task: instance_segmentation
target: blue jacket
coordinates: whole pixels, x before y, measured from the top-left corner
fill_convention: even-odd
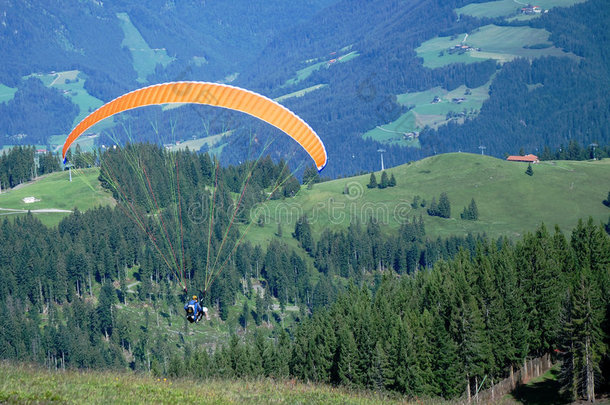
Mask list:
[[[185,311],[188,311],[188,308],[191,307],[193,308],[193,314],[196,318],[198,314],[203,311],[201,306],[200,306],[199,302],[194,300],[190,300],[184,307]]]

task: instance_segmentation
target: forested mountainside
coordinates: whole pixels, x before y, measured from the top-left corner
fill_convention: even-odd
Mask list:
[[[55,3],[9,2],[1,12],[3,39],[0,52],[5,61],[0,69],[0,84],[10,89],[0,107],[4,119],[0,122],[1,143],[52,145],[54,135],[65,134],[85,113],[122,93],[147,84],[171,80],[227,81],[276,98],[303,117],[324,139],[331,159],[325,175],[334,177],[378,168],[378,149],[384,148],[388,166],[446,151],[476,151],[484,145],[487,153],[500,157],[522,149],[539,154],[545,146],[555,150],[573,140],[583,145],[608,143],[608,37],[604,26],[610,12],[604,0],[591,0],[566,8],[555,7],[535,19],[516,19],[510,16],[476,17],[462,11],[471,1],[344,1],[318,0],[289,5],[278,2],[259,4],[204,2],[154,2],[144,6],[127,1],[109,3],[81,2],[69,9]],[[121,117],[135,127],[137,140],[156,139],[148,121],[176,122],[180,139],[202,138],[209,135],[201,121],[201,117],[239,135],[216,140],[225,163],[243,161],[250,142],[247,133],[269,134],[270,128],[239,116],[229,119],[204,109],[181,108],[161,113],[155,109]],[[475,59],[431,66],[419,52],[422,45],[439,37],[460,39],[491,27],[497,31],[509,28],[549,34],[544,43],[511,44],[520,50],[541,50],[522,59]],[[430,126],[414,104],[402,100],[422,92],[455,91],[463,87],[466,95],[470,89],[483,89],[480,107],[453,107],[438,123]],[[417,120],[395,128],[392,141],[366,133],[393,122],[404,122],[415,111]],[[79,73],[68,83],[30,74],[69,71]],[[287,158],[288,142],[280,139],[266,150],[276,159]],[[404,142],[401,133],[418,132],[417,143]],[[297,151],[294,166],[306,158]],[[544,56],[547,48],[557,47],[557,51]],[[102,137],[96,145],[109,143]],[[41,79],[45,86],[31,82]]]
[[[0,225],[5,242],[0,253],[0,358],[36,362],[48,367],[130,369],[166,376],[237,378],[246,377],[296,378],[362,388],[393,391],[412,397],[457,398],[467,390],[487,387],[510,374],[511,367],[517,367],[528,357],[549,353],[561,365],[561,381],[567,399],[588,396],[586,380],[597,380],[596,391],[603,390],[607,374],[609,236],[597,225],[581,222],[568,240],[557,230],[551,234],[544,226],[516,242],[479,240],[445,241],[430,253],[436,264],[408,274],[397,262],[385,262],[375,226],[351,227],[349,233],[314,242],[316,256],[338,264],[313,273],[306,256],[279,243],[271,244],[266,252],[244,243],[203,302],[213,310],[211,325],[186,326],[178,318],[185,297],[179,294],[176,277],[153,256],[119,208],[75,213],[54,229],[46,228],[31,216]],[[402,242],[421,240],[421,232],[416,223],[401,230],[398,238]],[[202,277],[202,267],[189,277]],[[342,267],[358,271],[343,273]]]

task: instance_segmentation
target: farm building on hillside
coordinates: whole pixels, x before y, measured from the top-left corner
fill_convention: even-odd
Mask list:
[[[509,156],[507,157],[507,161],[523,162],[535,163],[539,163],[539,159],[537,156],[532,154],[527,154],[529,155],[522,156],[516,155],[518,156]]]

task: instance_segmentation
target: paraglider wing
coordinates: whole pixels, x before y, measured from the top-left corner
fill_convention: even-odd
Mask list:
[[[319,171],[323,169],[327,161],[327,155],[324,145],[321,140],[311,127],[295,114],[275,101],[253,92],[229,85],[204,82],[172,82],[150,86],[136,90],[121,96],[109,102],[90,114],[74,128],[63,145],[62,156],[65,162],[65,156],[70,146],[79,136],[96,123],[108,117],[120,112],[144,106],[172,103],[192,103],[216,106],[243,112],[258,118],[276,127],[297,141],[313,159]]]

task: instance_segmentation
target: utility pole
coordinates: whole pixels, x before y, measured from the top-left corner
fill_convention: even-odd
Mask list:
[[[68,168],[69,174],[69,181],[72,182],[72,178],[71,167],[73,166],[72,163],[68,163],[64,166]]]
[[[484,155],[484,151],[486,148],[486,146],[481,145],[482,146],[479,146],[480,151],[481,149],[481,155]]]
[[[381,155],[381,171],[382,171],[386,170],[384,168],[383,153],[387,151],[384,149],[378,149],[378,151]]]

